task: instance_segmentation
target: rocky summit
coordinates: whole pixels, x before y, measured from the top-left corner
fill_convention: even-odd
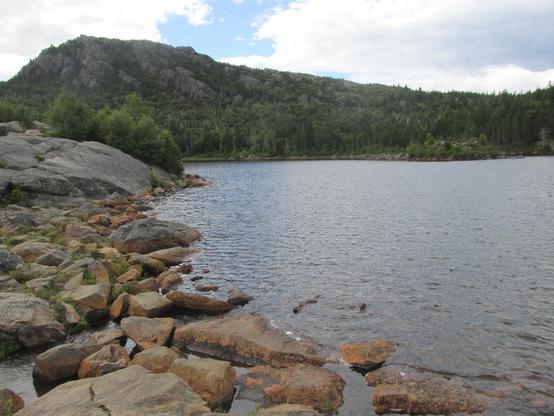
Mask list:
[[[10,133],[6,136],[0,137],[0,158],[3,169],[0,169],[0,193],[4,194],[16,187],[27,193],[33,199],[52,201],[63,201],[78,197],[102,197],[117,192],[121,194],[136,194],[151,190],[151,167],[116,149],[98,142],[80,142],[59,138],[50,138],[21,133]]]

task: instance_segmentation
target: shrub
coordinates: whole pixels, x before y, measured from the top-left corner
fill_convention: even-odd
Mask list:
[[[54,130],[53,134],[66,138],[81,141],[88,139],[90,140],[96,137],[95,112],[89,105],[79,99],[72,93],[67,90],[63,90],[51,106],[47,113],[47,118]]]
[[[0,203],[4,205],[14,204],[21,205],[27,205],[29,201],[28,194],[17,185],[11,185],[7,191],[0,199]]]

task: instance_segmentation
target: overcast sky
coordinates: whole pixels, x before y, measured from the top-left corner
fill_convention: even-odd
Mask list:
[[[0,28],[0,79],[8,79],[45,47],[58,44],[82,34],[128,39],[148,39],[180,46],[187,45],[224,62],[341,77],[360,82],[374,82],[423,88],[427,90],[520,91],[532,90],[554,80],[554,0],[300,0],[296,1],[264,0],[90,0],[83,2],[72,0],[0,0],[0,13],[4,21]]]

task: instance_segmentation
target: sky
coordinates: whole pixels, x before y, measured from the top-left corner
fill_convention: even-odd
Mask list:
[[[337,77],[363,83],[379,83],[442,91],[457,90],[492,92],[505,90],[519,92],[546,86],[554,80],[554,0],[214,0],[88,0],[84,2],[73,0],[0,0],[0,13],[4,22],[0,27],[0,80],[8,79],[43,49],[51,45],[57,45],[82,34],[123,39],[147,39],[177,46],[189,46],[220,61],[235,64]]]

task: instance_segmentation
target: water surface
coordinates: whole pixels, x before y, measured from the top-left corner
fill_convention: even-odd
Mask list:
[[[188,164],[185,169],[214,181],[211,187],[181,191],[155,205],[160,218],[179,221],[196,227],[204,234],[200,253],[192,260],[197,271],[209,266],[204,282],[221,284],[220,296],[229,288],[246,291],[256,299],[243,310],[257,311],[271,318],[275,325],[296,336],[314,339],[336,357],[339,344],[387,337],[400,345],[389,361],[463,376],[466,381],[481,389],[506,391],[509,397],[490,409],[487,414],[554,415],[554,158],[528,158],[513,160],[436,163],[354,161],[237,162]],[[372,415],[371,390],[363,384],[362,376],[339,364],[336,369],[348,381],[341,415]],[[292,313],[294,305],[319,293],[322,299],[296,315]],[[366,312],[354,311],[350,305],[367,303]]]

